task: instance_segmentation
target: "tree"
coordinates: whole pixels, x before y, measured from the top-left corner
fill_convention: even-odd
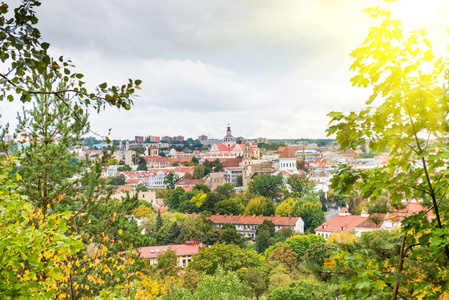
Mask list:
[[[211,192],[210,188],[205,184],[203,183],[198,183],[194,186],[193,191],[199,191],[205,193],[206,193],[206,194]]]
[[[141,183],[140,183],[136,185],[135,190],[137,192],[148,192],[149,190],[146,186],[145,184]]]
[[[181,202],[182,197],[183,195],[184,197],[185,191],[182,187],[176,187],[178,188],[174,189],[169,197],[169,198],[164,201],[165,204],[171,206],[169,207],[177,210]]]
[[[208,274],[214,274],[220,265],[225,271],[235,271],[243,267],[249,268],[253,266],[257,268],[261,263],[255,251],[243,249],[235,245],[229,244],[222,244],[218,243],[208,248],[204,247],[200,248],[199,253],[193,257],[187,268],[188,270],[192,269],[200,272],[204,272]]]
[[[120,186],[121,185],[126,185],[126,179],[124,175],[123,174],[119,174],[119,175],[115,177],[114,185]]]
[[[222,214],[220,215],[229,214],[239,215],[241,212],[240,208],[237,202],[231,199],[227,199],[216,203],[213,210],[217,214]]]
[[[268,261],[277,261],[283,263],[290,272],[292,270],[292,266],[297,263],[298,259],[298,253],[297,253],[287,244],[285,244],[280,247],[275,249],[268,257]]]
[[[315,185],[314,182],[310,181],[305,175],[293,175],[287,178],[287,183],[291,190],[291,194],[296,197],[301,198],[302,198],[311,194]]]
[[[217,185],[216,191],[220,196],[224,196],[228,199],[234,196],[235,194],[235,190],[234,186],[230,183],[225,183],[225,184],[218,186]]]
[[[149,207],[142,204],[137,208],[134,210],[133,215],[136,218],[140,219],[145,217],[152,213],[153,213],[153,209]]]
[[[329,287],[325,284],[312,281],[306,281],[305,280],[301,281],[292,282],[286,287],[282,287],[278,288],[273,291],[267,296],[267,300],[281,300],[285,299],[300,300],[332,300],[336,298],[335,287]]]
[[[325,241],[323,237],[314,234],[310,234],[308,235],[296,235],[289,238],[285,240],[285,244],[288,244],[298,255],[298,259],[301,260],[305,252],[306,251],[314,244],[318,242],[323,242]],[[266,254],[270,255],[276,248],[281,247],[282,244],[277,244],[273,247],[271,247],[267,250]]]
[[[65,60],[62,56],[57,60],[53,60],[47,52],[50,45],[42,40],[40,32],[36,27],[38,20],[34,10],[42,3],[32,0],[25,0],[9,13],[9,7],[6,3],[2,3],[0,13],[2,38],[5,42],[1,44],[1,62],[12,66],[0,75],[5,80],[1,83],[6,93],[0,95],[0,100],[14,101],[14,97],[10,91],[20,95],[20,102],[29,102],[32,96],[37,94],[53,96],[61,102],[68,101],[59,97],[63,95],[71,95],[67,98],[80,105],[73,107],[73,113],[83,115],[83,107],[93,106],[98,112],[108,105],[129,110],[132,104],[132,97],[142,81],[130,79],[128,83],[121,86],[112,86],[108,87],[107,83],[102,83],[93,91],[88,91],[82,78],[83,74],[73,72],[74,67],[70,60]],[[43,87],[36,84],[34,78],[48,75],[50,70],[52,76],[61,78],[61,84],[49,86],[45,92]]]
[[[137,197],[125,197],[119,201],[109,197],[110,193],[103,184],[100,172],[111,156],[105,149],[100,160],[81,160],[78,165],[71,162],[75,154],[68,151],[69,147],[79,145],[82,136],[89,127],[86,113],[76,115],[70,102],[61,102],[60,99],[66,100],[63,94],[59,94],[59,98],[54,98],[50,93],[36,96],[33,100],[33,108],[25,111],[19,118],[18,131],[27,133],[31,140],[29,147],[21,149],[19,153],[23,158],[23,162],[17,170],[21,177],[19,191],[24,194],[31,203],[42,211],[45,220],[51,221],[53,214],[71,212],[65,236],[80,235],[83,248],[75,254],[68,257],[61,267],[61,282],[53,288],[58,295],[67,294],[71,299],[98,294],[111,288],[112,283],[126,282],[129,269],[120,268],[127,266],[134,268],[129,262],[130,257],[125,258],[117,252],[144,245],[149,241],[138,232],[137,222],[124,216],[134,211],[138,203]],[[60,80],[50,75],[35,78],[36,85],[41,85],[43,90],[48,90],[54,85],[60,84]],[[115,264],[114,271],[106,272]],[[50,263],[44,258],[46,265]],[[92,260],[97,262],[94,267]],[[83,286],[75,289],[79,285]]]
[[[373,298],[386,297],[393,299],[426,297],[426,299],[438,299],[446,288],[449,281],[444,272],[433,272],[440,268],[445,269],[449,261],[448,232],[448,225],[441,221],[447,217],[448,207],[444,204],[448,187],[449,176],[447,174],[448,133],[447,120],[448,92],[440,85],[443,80],[447,82],[447,71],[448,61],[434,56],[425,29],[406,34],[402,30],[400,21],[393,18],[389,11],[377,7],[365,10],[373,17],[381,20],[380,25],[372,27],[365,41],[350,54],[353,60],[351,69],[357,73],[351,80],[353,85],[373,88],[371,95],[360,112],[352,112],[348,114],[333,112],[328,115],[332,118],[327,134],[335,134],[342,149],[355,148],[363,144],[369,139],[369,150],[375,152],[389,151],[389,160],[384,166],[367,171],[354,171],[348,166],[342,166],[334,177],[332,185],[337,192],[347,194],[355,188],[360,190],[363,198],[374,199],[382,194],[383,189],[390,191],[390,200],[393,204],[400,202],[404,198],[409,199],[413,198],[427,200],[435,218],[431,221],[424,217],[424,212],[406,218],[402,221],[403,233],[398,263],[392,272],[374,264],[370,271],[382,274],[380,279],[366,278],[361,281],[356,279],[355,273],[349,284],[355,290],[346,289],[348,297],[364,296]],[[416,272],[410,272],[412,266],[416,268]],[[377,285],[380,289],[373,289]]]
[[[348,199],[348,196],[347,196],[343,194],[329,193],[328,198],[329,201],[335,204],[340,207],[346,207]]]
[[[226,227],[228,228],[223,227],[220,231],[220,235],[217,241],[217,242],[221,243],[232,244],[240,247],[243,248],[245,241],[240,234],[237,233],[235,226],[231,226],[233,227]]]
[[[320,225],[325,222],[325,217],[320,203],[315,203],[307,202],[303,204],[302,204],[299,209],[299,215],[304,222],[304,230],[308,232],[313,232],[314,229]]]
[[[158,273],[160,274],[162,278],[166,276],[173,276],[180,270],[177,266],[177,255],[175,251],[170,248],[165,251],[166,252],[161,252],[157,257],[157,268],[160,272]]]
[[[196,166],[193,173],[193,178],[196,179],[202,179],[205,175],[205,166],[201,164],[200,164]]]
[[[186,289],[175,287],[166,299],[171,299],[175,300],[182,299],[187,299],[191,300],[195,299],[204,300],[210,299],[227,300],[231,300],[246,299],[252,297],[251,289],[243,282],[241,282],[236,274],[232,272],[227,272],[220,268],[214,275],[203,274],[195,292],[192,294]]]
[[[269,199],[275,200],[281,197],[282,193],[281,193],[283,185],[283,176],[280,172],[278,175],[273,176],[269,174],[262,174],[254,178],[249,182],[248,187],[248,192],[259,195]]]
[[[127,165],[123,165],[125,166],[121,166],[117,168],[117,171],[132,171],[132,170],[131,166]]]
[[[274,215],[275,211],[275,209],[274,205],[272,201],[266,198],[261,196],[254,197],[256,198],[251,199],[247,206],[244,212],[248,215],[262,215],[267,216]]]
[[[139,171],[146,171],[148,170],[147,165],[146,163],[139,163],[137,169]]]
[[[275,232],[275,227],[274,223],[270,220],[264,219],[266,220],[263,220],[262,224],[258,225],[256,229],[256,236],[261,230],[265,230],[269,233],[270,237],[274,236]]]
[[[255,249],[258,253],[262,253],[272,245],[271,235],[268,228],[264,228],[260,230],[259,231],[256,235],[255,242],[256,240]]]
[[[165,184],[167,189],[175,189],[175,186],[176,182],[180,180],[180,179],[179,175],[173,172],[169,172],[165,177],[164,180],[164,184]]]
[[[69,213],[52,214],[48,216],[44,214],[40,208],[32,205],[23,199],[21,195],[16,192],[17,186],[16,180],[22,180],[19,174],[13,180],[10,176],[17,166],[13,158],[0,159],[0,193],[2,200],[0,204],[1,217],[0,236],[0,255],[1,259],[0,278],[0,295],[1,299],[50,298],[55,295],[54,287],[61,278],[61,266],[65,271],[68,261],[68,255],[74,255],[83,247],[79,236],[66,236],[67,222],[70,217]]]
[[[325,194],[323,190],[319,190],[317,194],[318,198],[319,196],[320,204],[321,202],[323,212],[326,212],[328,210],[327,205],[327,200]]]
[[[33,292],[37,288],[42,290],[31,297],[61,296],[71,299],[98,295],[102,289],[104,293],[112,288],[112,281],[116,284],[124,284],[129,264],[116,252],[132,246],[112,237],[119,232],[117,227],[134,224],[122,216],[136,205],[137,199],[128,198],[119,203],[106,197],[99,196],[110,194],[100,183],[101,168],[105,166],[110,157],[103,152],[104,159],[91,162],[81,160],[79,165],[74,163],[67,149],[80,144],[80,137],[89,130],[86,111],[92,107],[99,112],[107,105],[130,109],[133,94],[140,84],[140,80],[131,80],[125,85],[108,87],[108,83],[102,83],[93,91],[87,90],[82,74],[73,72],[73,63],[61,57],[57,61],[48,55],[49,44],[42,41],[39,30],[35,27],[38,22],[34,9],[40,5],[40,1],[26,0],[10,12],[7,3],[0,4],[0,34],[2,38],[0,59],[6,66],[0,83],[3,92],[0,96],[0,100],[14,101],[14,95],[18,95],[23,103],[33,101],[34,107],[25,113],[19,121],[19,130],[26,130],[31,140],[30,147],[22,150],[23,163],[17,169],[20,187],[16,190],[24,194],[36,213],[40,211],[42,218],[33,226],[44,229],[50,226],[59,239],[57,247],[53,247],[53,237],[43,232],[42,237],[47,237],[47,243],[40,246],[43,250],[48,246],[55,253],[40,257],[34,267],[44,266],[39,275],[52,279],[58,277],[58,282],[51,285],[51,291],[46,287],[46,278],[41,278],[41,283],[30,287],[29,292]],[[85,247],[76,253],[68,249],[72,247],[65,241],[78,235]],[[20,257],[43,254],[40,249],[28,248]],[[88,245],[95,245],[87,256]],[[24,272],[24,278],[36,274]],[[32,233],[24,230],[28,235],[31,242]],[[66,224],[63,217],[70,214]],[[58,249],[66,244],[67,249]],[[92,268],[92,261],[96,262],[96,266]],[[45,274],[45,269],[52,273]],[[59,265],[53,268],[54,263]]]
[[[287,216],[292,215],[292,210],[296,202],[296,200],[292,198],[287,198],[280,204],[276,207],[276,211],[275,215],[278,216],[282,216],[286,217]]]

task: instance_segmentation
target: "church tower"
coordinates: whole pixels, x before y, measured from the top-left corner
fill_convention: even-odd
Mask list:
[[[246,166],[251,164],[251,152],[250,143],[247,139],[244,145],[243,160],[243,165]]]
[[[235,139],[232,135],[231,128],[229,124],[228,125],[226,135],[223,140],[223,144],[227,147],[229,148],[236,144]]]

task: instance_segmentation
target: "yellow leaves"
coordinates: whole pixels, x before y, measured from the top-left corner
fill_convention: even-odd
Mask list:
[[[60,69],[60,66],[55,62],[52,63],[52,68],[56,70],[56,69]]]
[[[335,268],[336,264],[336,261],[330,258],[326,258],[325,261],[324,265],[327,267],[331,268],[331,269]]]

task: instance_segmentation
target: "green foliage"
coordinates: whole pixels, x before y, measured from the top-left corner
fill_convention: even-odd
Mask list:
[[[45,216],[40,208],[34,207],[16,192],[17,187],[16,180],[22,180],[17,173],[14,179],[8,178],[13,171],[16,162],[11,158],[5,159],[1,158],[0,163],[0,211],[0,257],[0,298],[5,299],[25,299],[29,298],[42,299],[51,298],[55,292],[52,288],[62,277],[61,270],[68,261],[68,254],[74,255],[83,247],[79,236],[72,236],[66,235],[68,229],[67,224],[70,214],[66,212]]]
[[[176,182],[180,180],[180,176],[173,172],[169,172],[165,177],[164,180],[164,184],[165,184],[167,189],[175,189],[175,186]]]
[[[291,270],[293,265],[297,263],[298,259],[298,253],[293,250],[288,244],[283,244],[281,247],[277,248],[269,255],[268,260],[269,261],[277,261],[282,263],[287,267],[290,272]]]
[[[206,169],[204,165],[200,164],[196,166],[193,173],[193,179],[202,179],[205,175]]]
[[[250,200],[250,201],[246,207],[245,212],[246,215],[258,215],[269,216],[274,215],[275,211],[275,207],[273,202],[269,199],[266,198],[262,196],[258,196],[254,198]]]
[[[135,190],[137,192],[146,192],[150,190],[146,187],[146,185],[142,183],[141,183],[140,183],[136,185]]]
[[[308,232],[313,232],[313,230],[321,224],[325,222],[324,211],[323,213],[321,205],[320,203],[316,203],[306,202],[299,207],[299,211],[300,211],[299,215],[304,222],[304,230]]]
[[[226,183],[222,185],[221,185],[216,188],[216,192],[221,196],[225,196],[228,199],[234,196],[235,194],[235,190],[234,186],[230,183]]]
[[[278,175],[273,176],[269,174],[262,174],[254,178],[249,182],[248,187],[248,192],[259,195],[266,198],[274,200],[279,199],[282,195],[282,189],[284,184],[283,181],[283,176],[280,172]]]
[[[218,243],[208,248],[204,247],[200,248],[199,253],[193,257],[192,261],[188,265],[187,269],[191,269],[209,274],[214,274],[220,265],[225,271],[235,271],[241,268],[246,267],[246,268],[259,266],[261,262],[255,251],[243,249],[235,245],[227,244],[222,244]]]
[[[332,192],[328,194],[328,200],[333,203],[334,203],[340,207],[346,207],[348,199],[348,196],[341,194],[337,194]]]
[[[351,68],[357,74],[350,80],[355,86],[372,88],[372,92],[362,111],[345,114],[333,111],[329,115],[332,119],[327,134],[335,134],[342,149],[355,148],[369,140],[369,150],[373,152],[389,151],[389,160],[384,166],[365,171],[354,171],[348,166],[342,166],[333,178],[332,187],[337,193],[346,194],[357,188],[364,199],[380,197],[384,190],[389,190],[391,204],[399,203],[403,199],[422,199],[429,203],[435,219],[430,221],[421,213],[402,220],[403,236],[398,263],[389,269],[377,262],[369,264],[368,257],[361,253],[357,255],[349,254],[340,258],[349,267],[357,270],[344,289],[348,298],[415,298],[438,299],[449,284],[449,277],[446,271],[434,271],[447,269],[449,258],[448,236],[449,227],[443,220],[447,218],[448,208],[444,203],[449,185],[448,166],[448,91],[440,85],[448,80],[448,60],[435,57],[425,29],[406,34],[402,31],[400,21],[392,17],[389,11],[378,8],[370,8],[365,11],[372,17],[379,20],[379,25],[373,26],[361,46],[350,53],[353,60]],[[364,268],[363,276],[358,275]]]
[[[302,261],[304,253],[314,244],[325,241],[323,237],[313,234],[307,235],[295,235],[285,240],[285,244],[289,245],[298,255],[298,259]],[[281,247],[283,243],[277,243],[273,246],[268,248],[266,252],[265,251],[265,256],[269,256],[275,249]]]
[[[175,300],[184,299],[202,299],[206,300],[210,299],[227,300],[247,299],[247,297],[252,298],[251,290],[245,283],[241,282],[236,274],[232,272],[227,272],[220,268],[214,275],[203,274],[195,292],[192,294],[186,289],[175,286],[169,295],[164,299],[171,299]]]
[[[147,171],[148,169],[146,163],[139,163],[137,169],[137,171]]]
[[[60,98],[60,95],[69,95],[71,102],[78,104],[73,107],[73,113],[83,115],[85,108],[92,106],[98,112],[108,105],[129,110],[133,102],[132,97],[141,84],[141,80],[132,80],[121,86],[110,86],[106,83],[102,83],[93,91],[88,91],[83,80],[83,74],[73,72],[74,67],[70,60],[66,60],[61,56],[57,61],[48,55],[49,44],[42,41],[40,33],[36,26],[38,20],[34,10],[42,3],[38,1],[28,0],[23,2],[15,8],[10,10],[9,6],[4,2],[0,7],[0,22],[2,37],[0,62],[10,65],[1,75],[3,79],[1,83],[3,92],[0,96],[0,100],[14,101],[13,91],[20,96],[20,101],[24,103],[30,101],[33,95],[38,94],[47,95],[53,98]],[[41,84],[36,82],[36,78],[57,78],[61,81],[59,85]],[[59,99],[61,103],[67,100]]]
[[[260,230],[259,230],[257,234],[256,235],[256,239],[255,250],[259,253],[263,253],[266,249],[272,245],[272,242],[271,235],[268,228],[264,228]]]
[[[267,296],[267,300],[282,300],[286,299],[297,300],[334,300],[336,296],[335,287],[329,287],[324,284],[312,281],[299,281],[290,283],[287,287],[281,287],[276,289],[271,293]]]
[[[216,203],[214,207],[214,211],[216,214],[220,214],[222,215],[227,214],[231,214],[236,215],[241,214],[242,211],[239,205],[235,200],[231,199],[227,199]]]
[[[206,194],[211,192],[210,188],[205,184],[201,183],[199,183],[194,186],[193,191],[199,191],[205,193],[206,193]]]
[[[185,194],[185,190],[182,187],[178,187],[172,191],[170,196],[164,201],[165,204],[170,206],[170,208],[177,209],[178,209],[179,206],[181,201],[181,197]]]
[[[377,213],[385,214],[391,211],[389,204],[388,193],[384,191],[381,196],[377,197],[374,201],[373,203],[368,203],[366,208],[367,212],[371,215]]]
[[[123,165],[125,166],[121,166],[117,168],[117,171],[132,171],[132,170],[131,166],[127,165]]]
[[[302,198],[309,195],[313,193],[313,189],[315,185],[314,182],[309,180],[308,177],[304,176],[297,175],[293,175],[289,177],[288,176],[287,183],[291,190],[291,195],[295,197]]]
[[[292,198],[287,198],[280,204],[276,207],[276,216],[281,216],[286,217],[292,215],[292,211],[295,204],[296,204],[296,200]]]
[[[177,266],[177,255],[175,251],[170,248],[164,252],[159,254],[157,257],[157,266],[156,266],[159,272],[159,274],[162,278],[166,276],[172,276],[176,275],[179,270]]]
[[[330,274],[329,269],[325,267],[325,261],[329,260],[333,254],[337,252],[339,249],[336,245],[322,242],[318,242],[313,244],[304,252],[303,259],[304,263],[310,271],[314,274],[316,278],[320,280],[329,282],[333,276]]]

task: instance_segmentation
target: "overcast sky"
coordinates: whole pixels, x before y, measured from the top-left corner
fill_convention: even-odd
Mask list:
[[[229,122],[235,136],[278,138],[324,138],[328,122],[327,113],[334,110],[347,111],[360,109],[366,99],[368,91],[352,87],[349,81],[350,52],[360,44],[374,23],[363,11],[365,7],[378,5],[381,0],[199,0],[192,1],[174,0],[161,1],[151,0],[45,0],[37,11],[42,38],[51,44],[50,52],[56,56],[63,55],[71,60],[92,86],[106,81],[111,84],[125,83],[128,78],[142,79],[141,89],[130,112],[109,108],[103,112],[91,115],[91,129],[105,136],[112,127],[111,138],[132,138],[136,135],[182,135],[195,138],[202,134],[221,139]],[[449,25],[449,0],[400,0],[389,7],[404,21],[406,28],[415,29],[428,26],[431,41],[437,49],[449,44],[446,29]],[[0,103],[2,120],[14,123],[16,105]]]

